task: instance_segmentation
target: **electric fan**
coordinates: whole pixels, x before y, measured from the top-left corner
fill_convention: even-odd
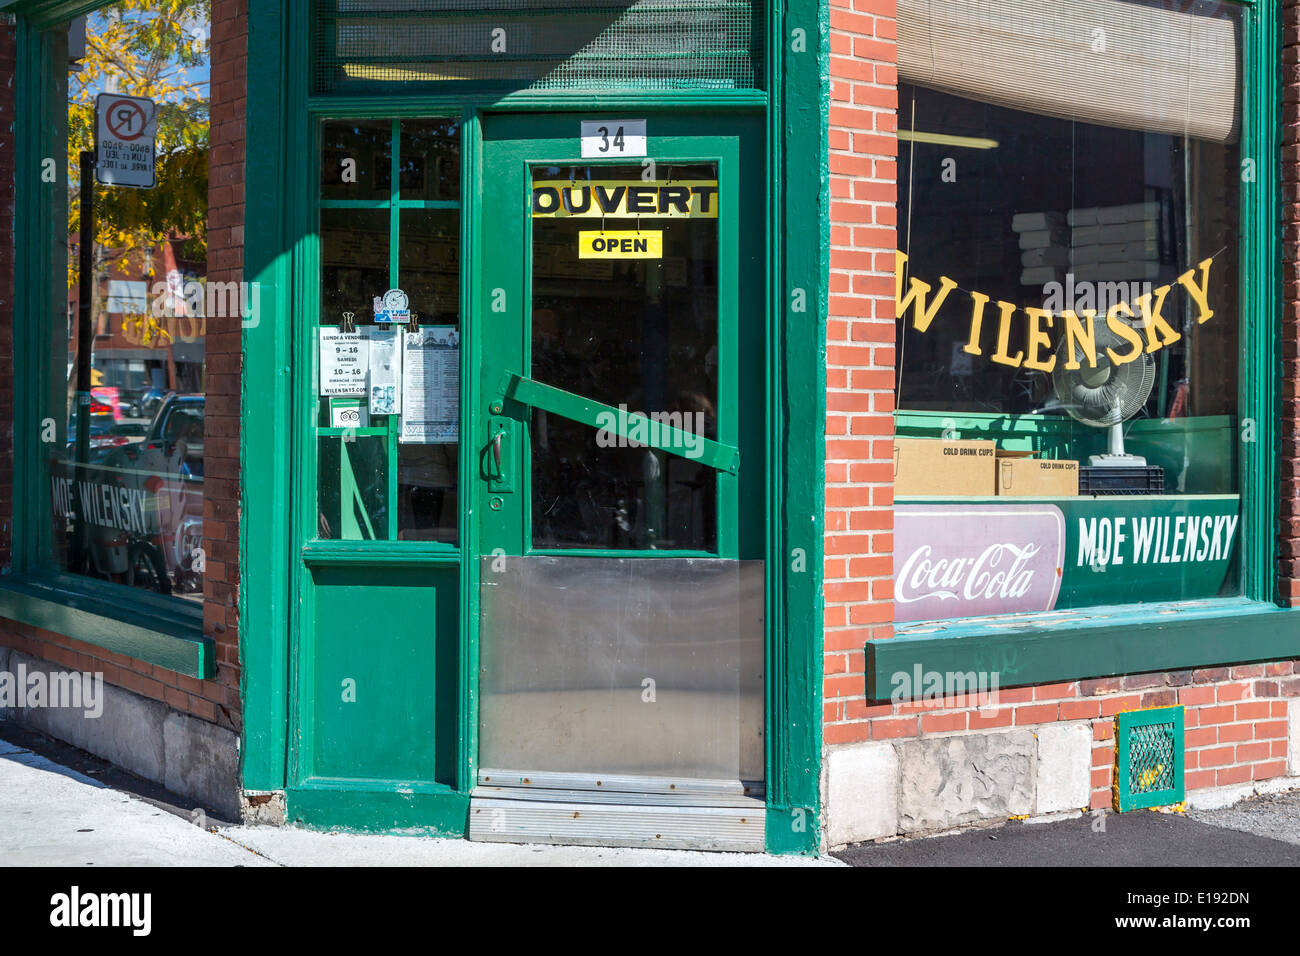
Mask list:
[[[1092,427],[1109,429],[1108,453],[1089,457],[1090,466],[1146,467],[1146,459],[1126,453],[1124,447],[1123,422],[1134,415],[1144,406],[1154,387],[1155,363],[1151,355],[1143,351],[1135,360],[1123,365],[1115,365],[1105,349],[1127,350],[1132,345],[1105,326],[1096,329],[1095,348],[1097,363],[1095,368],[1086,364],[1086,357],[1079,369],[1069,370],[1064,368],[1068,355],[1068,342],[1063,339],[1052,377],[1054,390],[1059,403],[1075,420]]]

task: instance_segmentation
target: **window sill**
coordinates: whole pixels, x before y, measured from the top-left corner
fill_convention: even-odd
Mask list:
[[[867,694],[869,700],[889,700],[896,674],[907,674],[910,682],[918,666],[923,675],[978,672],[997,675],[998,686],[1003,688],[1137,673],[1176,670],[1300,657],[1300,611],[1240,597],[1139,605],[1119,605],[948,621],[909,622],[895,626],[896,637],[865,642]]]
[[[55,572],[33,572],[0,577],[0,617],[48,630],[197,679],[206,679],[215,675],[213,641],[203,635],[202,604],[186,605],[146,593],[127,603],[116,586]]]

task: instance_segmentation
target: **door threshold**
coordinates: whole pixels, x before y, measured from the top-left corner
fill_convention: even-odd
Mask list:
[[[484,788],[517,790],[522,792],[569,790],[587,792],[592,794],[607,793],[637,796],[628,802],[638,803],[647,795],[661,795],[683,803],[694,803],[700,800],[740,800],[739,804],[711,803],[705,805],[725,805],[748,806],[750,800],[764,800],[765,788],[763,781],[743,780],[732,778],[712,778],[545,771],[529,771],[483,768],[478,771],[476,792]]]
[[[765,849],[765,796],[762,782],[722,779],[487,769],[479,770],[478,785],[470,795],[469,839],[484,841],[761,852]]]
[[[751,807],[698,806],[633,803],[637,796],[623,793],[624,802],[616,803],[541,799],[536,790],[524,799],[482,794],[478,788],[471,794],[468,838],[475,841],[752,852],[765,851],[765,806],[762,800],[751,800]]]

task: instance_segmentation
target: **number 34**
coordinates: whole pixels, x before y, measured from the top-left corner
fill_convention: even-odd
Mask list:
[[[620,125],[615,131],[612,145],[618,152],[623,152],[625,148],[624,137],[624,128]],[[609,131],[608,127],[602,126],[597,129],[602,138],[602,144],[599,148],[599,152],[609,152],[611,145]]]

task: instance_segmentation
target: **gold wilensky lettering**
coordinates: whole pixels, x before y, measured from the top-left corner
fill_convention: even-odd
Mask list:
[[[1200,325],[1215,315],[1209,304],[1209,273],[1214,259],[1207,257],[1175,280],[1133,300],[1138,312],[1126,302],[1115,302],[1105,313],[1106,327],[1129,347],[1125,350],[1105,349],[1112,364],[1123,365],[1134,361],[1144,352],[1151,353],[1176,342],[1183,336],[1161,316],[1165,301],[1175,285],[1182,285],[1198,310],[1196,321]],[[1059,314],[1064,340],[1064,367],[1072,371],[1081,367],[1080,356],[1086,358],[1090,367],[1097,367],[1096,309],[1062,309],[1059,313],[1036,307],[1019,309],[1025,314],[1028,354],[1022,350],[1011,354],[1012,318],[1018,307],[1010,302],[998,301],[999,314],[995,353],[988,360],[1011,367],[1024,367],[1050,373],[1054,368],[1058,355],[1044,355],[1043,350],[1051,342],[1048,333]],[[896,317],[904,321],[910,309],[912,326],[921,333],[927,332],[956,282],[945,276],[939,276],[940,287],[931,298],[932,286],[920,279],[906,276],[907,292],[903,293],[908,255],[896,250],[895,289]],[[972,303],[967,339],[961,350],[970,355],[983,355],[984,313],[990,297],[977,291],[969,291]],[[1140,315],[1140,322],[1135,325],[1129,321]]]
[[[920,332],[926,332],[941,306],[951,291],[956,287],[956,283],[948,277],[940,276],[940,290],[927,306],[927,299],[932,287],[919,279],[911,278],[907,294],[903,294],[903,279],[907,256],[900,251],[896,251],[896,315],[902,317],[911,307],[913,326]]]

